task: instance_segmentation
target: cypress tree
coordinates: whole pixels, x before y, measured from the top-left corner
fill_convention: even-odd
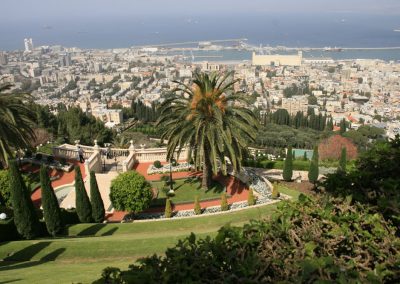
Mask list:
[[[95,173],[96,172],[92,171],[90,173],[90,197],[92,212],[92,217],[94,222],[99,223],[103,222],[105,217],[105,210],[103,201],[101,195],[99,191]]]
[[[229,209],[229,205],[228,205],[226,193],[223,193],[221,196],[221,211],[227,211]]]
[[[287,151],[287,155],[284,163],[283,174],[283,179],[286,181],[290,181],[292,180],[293,170],[292,150],[292,146],[289,146]]]
[[[30,196],[30,193],[27,188],[22,178],[18,168],[15,160],[10,160],[9,163],[10,185],[11,191],[11,199],[13,208],[14,218],[14,222],[18,232],[23,238],[28,239],[36,238],[39,234],[40,223]]]
[[[82,177],[81,171],[79,166],[75,166],[75,186],[76,200],[75,198],[76,204],[76,211],[78,215],[80,222],[85,223],[90,223],[92,220],[92,210],[89,198],[86,191]]]
[[[172,207],[171,202],[169,198],[166,199],[165,214],[165,218],[171,218],[172,214]]]
[[[305,161],[309,160],[308,159],[307,156],[307,152],[305,151],[304,150],[303,159]]]
[[[346,147],[343,147],[341,153],[341,157],[340,157],[338,170],[341,171],[345,172],[346,170],[347,156],[347,152]]]
[[[315,184],[318,179],[319,174],[319,170],[318,159],[319,161],[318,147],[316,146],[315,145],[312,158],[309,169],[308,176],[310,182]]]
[[[196,194],[195,199],[194,209],[195,215],[200,215],[201,213],[201,207],[199,202],[199,198]]]
[[[340,133],[342,134],[346,132],[347,128],[346,122],[344,118],[343,118],[340,123]]]
[[[40,182],[41,186],[42,200],[43,214],[47,230],[51,236],[55,236],[60,232],[62,228],[62,224],[61,215],[59,204],[47,172],[47,168],[42,165],[40,171]]]

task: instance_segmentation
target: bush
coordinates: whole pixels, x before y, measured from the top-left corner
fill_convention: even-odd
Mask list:
[[[76,209],[67,209],[61,208],[61,219],[63,224],[66,225],[79,224],[80,222]]]
[[[9,219],[9,220],[0,221],[0,242],[9,241],[19,240],[21,239],[21,235],[18,232],[13,219]]]
[[[165,211],[165,215],[164,213],[165,218],[171,218],[172,216],[172,208],[171,201],[168,197],[166,200]]]
[[[5,206],[7,207],[11,207],[10,190],[10,180],[9,171],[7,170],[0,170],[0,204]]]
[[[256,199],[254,195],[253,189],[250,188],[249,190],[247,202],[248,202],[248,206],[252,206],[256,204]]]
[[[28,150],[26,151],[25,152],[25,156],[24,154],[25,158],[31,158],[32,156],[32,151]]]
[[[155,255],[141,259],[139,264],[132,264],[128,271],[122,271],[116,284],[125,281],[131,283],[333,283],[399,283],[400,279],[399,261],[400,257],[400,241],[394,234],[394,228],[379,215],[370,213],[369,209],[359,204],[350,205],[350,199],[335,199],[329,198],[314,200],[301,195],[298,202],[283,201],[279,204],[275,214],[267,221],[253,221],[241,228],[226,226],[220,229],[216,237],[197,238],[193,233],[184,240],[180,240],[176,246],[167,250],[164,257]]]
[[[202,213],[201,206],[199,200],[199,196],[196,195],[195,198],[194,207],[194,211],[195,215],[200,215]]]
[[[163,167],[162,166],[162,165],[160,161],[156,160],[155,162],[154,160],[153,166],[158,169]]]
[[[227,199],[226,193],[223,193],[221,196],[221,211],[225,211],[229,210],[229,205]]]
[[[278,199],[280,195],[278,188],[277,182],[276,184],[275,182],[272,189],[271,198],[274,199]]]
[[[64,166],[65,165],[67,165],[67,159],[63,157],[64,158],[60,158],[60,164]]]
[[[130,171],[121,174],[112,181],[110,191],[110,199],[114,208],[117,210],[126,211],[137,213],[146,209],[149,207],[153,196],[151,189],[151,185],[146,181],[144,177],[135,171]]]
[[[35,159],[39,161],[42,160],[43,156],[41,153],[36,153],[35,158]]]
[[[54,157],[52,156],[47,156],[47,163],[51,164],[54,163]]]

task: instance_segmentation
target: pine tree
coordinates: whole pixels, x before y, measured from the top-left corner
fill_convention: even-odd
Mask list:
[[[40,223],[30,196],[30,193],[27,188],[23,180],[19,171],[15,160],[10,160],[9,163],[10,183],[11,193],[11,198],[13,209],[14,218],[14,222],[18,232],[23,238],[28,239],[36,238],[39,234]]]
[[[253,189],[250,188],[249,190],[247,202],[248,202],[248,206],[252,206],[256,204],[256,200],[254,194]]]
[[[346,147],[343,147],[341,153],[341,157],[340,157],[338,170],[341,171],[345,172],[346,170],[347,156],[347,152]]]
[[[318,159],[319,161],[318,147],[316,146],[314,147],[313,156],[310,165],[308,176],[310,182],[315,184],[318,179],[319,174],[319,170]]]
[[[221,211],[227,211],[229,209],[229,205],[228,205],[226,193],[223,193],[221,196]]]
[[[292,150],[292,146],[289,146],[287,151],[287,155],[284,163],[283,174],[283,179],[286,181],[290,181],[292,180],[293,170]]]
[[[103,222],[105,217],[105,210],[103,201],[101,195],[99,191],[95,173],[96,172],[92,171],[90,173],[90,199],[92,211],[92,217],[94,222],[99,223]]]
[[[201,213],[201,208],[199,200],[199,196],[196,195],[195,198],[194,211],[196,215],[200,215]]]
[[[46,167],[42,165],[40,171],[40,179],[42,199],[42,203],[44,220],[46,224],[47,231],[54,237],[61,232],[62,226],[62,222],[60,209],[59,204],[50,180]]]
[[[165,218],[171,218],[172,214],[172,207],[171,202],[169,198],[166,199],[165,212]]]
[[[89,198],[86,191],[82,177],[81,171],[79,166],[75,166],[75,186],[76,200],[75,198],[76,204],[76,211],[78,215],[80,222],[85,223],[90,223],[92,220],[92,210]]]

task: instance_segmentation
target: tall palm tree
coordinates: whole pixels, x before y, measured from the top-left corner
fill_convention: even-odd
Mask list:
[[[20,149],[28,148],[31,141],[35,140],[35,134],[33,128],[33,122],[35,119],[35,113],[23,103],[29,96],[21,94],[17,94],[3,93],[10,88],[10,85],[0,86],[0,163],[7,165],[9,158],[13,156],[14,151]]]
[[[162,129],[162,139],[168,140],[167,153],[167,160],[171,159],[176,151],[180,152],[185,147],[189,147],[189,153],[193,158],[196,167],[203,170],[202,187],[209,188],[212,180],[212,173],[217,174],[219,166],[225,175],[227,166],[225,157],[229,158],[231,165],[236,171],[240,171],[242,154],[248,142],[255,139],[258,127],[258,122],[251,110],[243,107],[246,103],[242,94],[234,92],[233,87],[237,80],[232,80],[232,72],[223,75],[212,73],[195,73],[191,87],[180,82],[174,82],[179,84],[172,97],[166,99],[161,106],[159,119],[156,125]]]

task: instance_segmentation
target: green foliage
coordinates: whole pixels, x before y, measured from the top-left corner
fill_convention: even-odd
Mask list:
[[[241,228],[226,226],[221,228],[216,237],[197,238],[193,233],[184,240],[180,240],[176,246],[167,250],[164,257],[155,255],[141,259],[138,264],[131,265],[128,271],[123,271],[117,280],[132,283],[332,283],[396,283],[400,282],[400,240],[394,236],[394,229],[379,214],[370,214],[369,209],[357,204],[351,205],[349,199],[329,199],[313,200],[301,194],[298,202],[281,201],[275,214],[267,221],[253,221]]]
[[[385,218],[390,219],[400,229],[400,193],[399,189],[400,179],[400,136],[396,136],[396,138],[390,141],[386,141],[378,142],[360,156],[356,161],[355,168],[347,172],[340,171],[336,173],[328,175],[325,181],[319,187],[319,189],[328,191],[332,194],[342,196],[352,195],[355,201],[371,205],[376,211],[381,213]]]
[[[94,222],[97,223],[101,223],[104,221],[105,215],[105,210],[104,205],[98,186],[95,173],[96,172],[92,171],[90,173],[90,199],[92,211],[92,217]]]
[[[367,125],[362,125],[356,130],[349,130],[342,134],[342,136],[351,139],[357,146],[360,150],[362,150],[372,145],[371,141],[373,142],[377,140],[382,140],[383,135],[385,134],[385,130],[373,126]]]
[[[155,161],[154,161],[153,165],[155,166],[153,167],[159,168],[163,167],[162,166],[161,162],[157,160]]]
[[[194,207],[194,211],[196,215],[200,215],[202,212],[201,206],[199,200],[199,196],[197,195],[195,196]]]
[[[226,193],[223,193],[221,196],[221,211],[225,211],[229,210],[229,205],[227,199]]]
[[[278,184],[275,182],[273,185],[271,194],[271,198],[274,199],[278,199],[280,195],[278,188]]]
[[[310,182],[315,184],[318,179],[319,173],[319,162],[318,147],[316,146],[314,147],[313,156],[310,165],[308,176]]]
[[[214,73],[195,73],[193,81],[189,86],[180,82],[176,93],[172,97],[165,100],[160,109],[160,117],[156,125],[164,131],[161,138],[168,141],[167,159],[172,158],[175,150],[180,150],[184,147],[188,147],[194,159],[195,167],[203,169],[203,180],[202,185],[205,189],[210,187],[213,173],[216,174],[220,169],[226,174],[226,161],[223,157],[228,157],[234,169],[239,170],[242,162],[243,152],[247,145],[248,141],[253,141],[256,137],[258,126],[258,121],[251,110],[234,103],[247,104],[242,94],[234,93],[233,85],[238,81],[232,79],[233,73],[220,74]],[[186,95],[182,96],[181,91]]]
[[[346,153],[346,149],[347,148],[343,147],[341,153],[341,157],[340,157],[338,170],[340,171],[344,171],[344,172],[346,171],[347,157]]]
[[[287,155],[284,163],[283,174],[283,179],[286,181],[291,181],[292,179],[293,173],[293,169],[292,150],[292,146],[289,146],[287,151]]]
[[[7,170],[0,170],[0,204],[9,207],[11,207],[10,190],[10,180],[9,171]]]
[[[135,213],[137,213],[146,209],[149,207],[153,196],[151,189],[151,185],[146,181],[144,177],[135,171],[130,171],[121,174],[113,180],[111,184],[110,199],[113,206],[116,210],[129,211]]]
[[[30,197],[30,191],[28,191],[17,166],[16,161],[10,159],[9,164],[10,183],[11,193],[11,198],[14,216],[14,221],[18,231],[21,236],[26,239],[31,239],[37,237],[39,234],[39,220],[35,210],[34,206]]]
[[[2,93],[12,87],[9,85],[3,86],[5,85],[0,84],[0,164],[6,165],[9,159],[14,156],[14,151],[18,149],[30,148],[30,142],[35,139],[35,134],[33,130],[33,122],[35,118],[35,114],[23,101],[30,100],[29,96],[20,94]]]
[[[165,218],[171,218],[172,216],[172,206],[171,201],[168,197],[166,200],[165,211],[165,215],[164,213]]]
[[[308,161],[307,154],[307,153],[305,150],[303,156],[303,161]]]
[[[247,200],[248,206],[252,206],[256,204],[256,199],[254,195],[253,189],[250,188],[248,193],[248,197]]]
[[[76,196],[75,200],[76,204],[76,211],[78,215],[80,222],[84,223],[88,223],[92,222],[92,210],[89,198],[86,191],[83,180],[80,168],[81,167],[77,166],[75,168],[75,190]]]
[[[47,230],[53,237],[60,233],[62,229],[62,222],[60,209],[57,198],[48,175],[47,168],[42,165],[40,171],[40,177],[42,200],[43,214],[46,225]]]

